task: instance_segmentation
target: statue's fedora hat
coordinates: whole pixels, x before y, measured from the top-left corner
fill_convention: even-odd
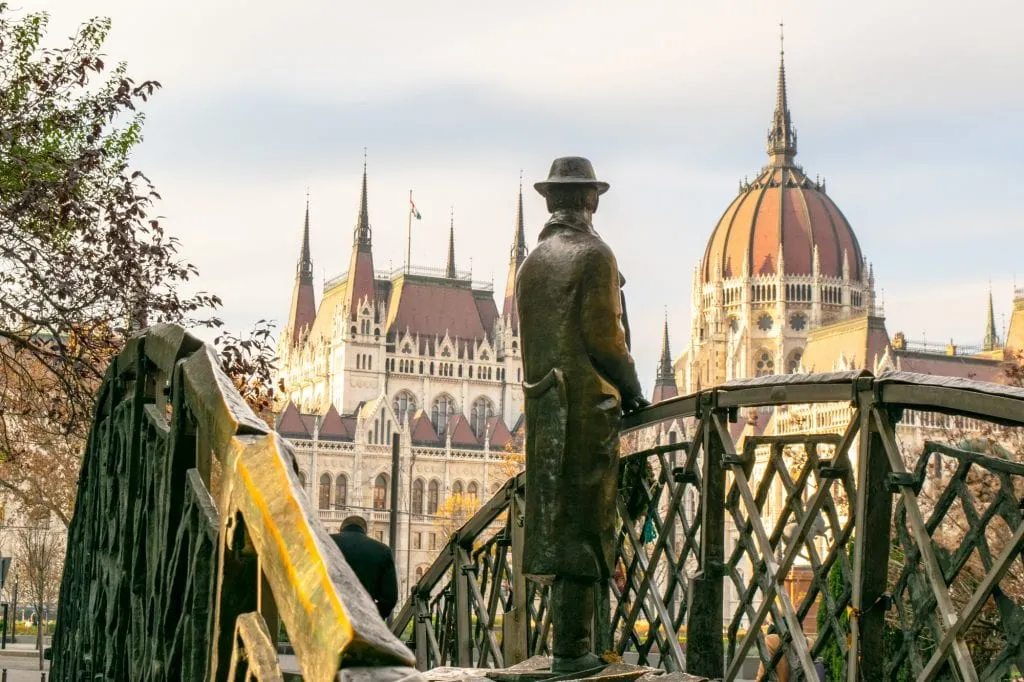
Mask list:
[[[542,182],[535,183],[534,187],[541,195],[546,196],[551,188],[561,185],[579,185],[596,187],[600,195],[609,190],[609,183],[597,180],[592,164],[588,159],[581,157],[562,157],[554,160],[551,166],[548,179]]]

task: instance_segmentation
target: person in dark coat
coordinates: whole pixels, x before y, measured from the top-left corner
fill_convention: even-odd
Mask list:
[[[331,536],[341,551],[345,559],[363,586],[374,601],[382,618],[387,619],[397,602],[398,595],[395,565],[391,549],[386,545],[368,536],[366,520],[358,516],[349,516],[342,522],[340,532]]]
[[[517,276],[516,291],[521,329],[526,421],[526,463],[524,573],[535,581],[552,585],[553,671],[585,670],[600,664],[591,643],[596,582],[610,579],[615,555],[616,505],[620,420],[623,412],[647,406],[629,349],[623,313],[622,280],[612,251],[593,229],[592,216],[608,184],[597,180],[589,160],[568,156],[554,161],[547,181],[535,184],[552,214],[540,234],[537,246],[523,263]]]

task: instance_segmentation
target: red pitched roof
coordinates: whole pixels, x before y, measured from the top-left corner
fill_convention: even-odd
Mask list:
[[[438,445],[440,441],[432,424],[424,411],[420,409],[415,414],[412,419],[411,434],[412,441],[417,444],[423,444]]]
[[[470,446],[480,446],[480,442],[470,427],[469,422],[463,414],[458,414],[453,417],[448,426],[451,437],[451,442],[453,446],[461,447]]]
[[[501,417],[493,416],[487,420],[486,431],[488,435],[491,449],[503,449],[512,439],[512,435]]]
[[[326,440],[338,440],[349,441],[354,439],[354,418],[348,418],[353,424],[347,424],[345,420],[339,413],[333,405],[332,405],[324,417],[321,423],[319,433],[319,438]]]
[[[422,337],[444,337],[446,333],[453,339],[474,339],[491,338],[490,330],[485,325],[484,317],[488,317],[491,330],[497,314],[492,298],[489,305],[479,305],[472,289],[464,282],[408,275],[404,275],[393,287],[389,309],[388,334],[403,333],[407,330]]]
[[[367,297],[372,303],[376,298],[376,289],[374,275],[372,252],[369,246],[354,246],[350,264],[347,286],[347,297],[353,319],[357,312],[356,306]]]
[[[525,413],[521,413],[513,426],[510,430],[514,438],[520,438],[525,436]]]
[[[901,371],[930,375],[963,378],[999,383],[1002,372],[1001,363],[997,360],[950,355],[940,355],[936,353],[924,353],[909,351],[895,351],[895,355],[899,358],[899,367]]]
[[[289,320],[286,328],[290,335],[290,340],[293,345],[297,342],[301,335],[302,330],[311,327],[316,317],[316,310],[314,290],[312,282],[303,281],[301,278],[297,278],[293,292],[291,304],[289,310]]]
[[[282,435],[286,437],[311,438],[311,435],[301,415],[295,405],[289,401],[279,418],[276,430]]]
[[[489,337],[493,332],[495,324],[498,318],[498,311],[493,296],[490,292],[474,291],[474,297],[477,309],[483,328]]]
[[[667,385],[659,382],[655,387],[651,401],[656,403],[674,397],[678,396],[678,390],[674,383],[670,385]]]

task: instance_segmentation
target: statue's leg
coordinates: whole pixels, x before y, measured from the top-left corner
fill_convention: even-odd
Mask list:
[[[592,631],[594,612],[594,581],[556,577],[552,586],[551,611],[553,634],[553,671],[564,672],[589,669],[600,665],[600,660],[592,651]]]

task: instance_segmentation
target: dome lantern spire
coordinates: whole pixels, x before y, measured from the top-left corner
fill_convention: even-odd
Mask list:
[[[779,167],[792,166],[797,150],[797,140],[796,133],[792,125],[788,102],[786,86],[784,56],[784,41],[783,24],[780,22],[780,58],[777,85],[777,97],[772,124],[767,140],[767,152],[770,158],[772,166]]]

